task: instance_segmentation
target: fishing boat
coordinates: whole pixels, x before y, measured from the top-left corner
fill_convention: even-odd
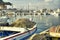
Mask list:
[[[52,26],[52,27],[44,31],[39,34],[36,34],[32,36],[31,40],[60,40],[60,26]]]
[[[8,25],[2,26],[0,24],[0,40],[25,40],[29,37],[36,32],[37,29],[36,24],[36,23],[28,19],[24,18],[20,19],[18,19],[14,22],[11,24],[7,26]]]
[[[54,40],[60,40],[60,26],[53,26],[55,27],[50,28],[49,33],[51,39]]]

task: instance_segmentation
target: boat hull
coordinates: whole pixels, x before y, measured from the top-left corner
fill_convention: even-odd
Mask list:
[[[3,40],[25,40],[35,33],[37,31],[37,27],[33,28],[32,30],[28,30],[28,31],[22,33],[18,33],[15,35],[2,39]]]

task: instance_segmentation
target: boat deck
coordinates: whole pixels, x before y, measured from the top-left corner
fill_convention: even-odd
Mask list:
[[[25,28],[18,27],[14,27],[6,26],[0,26],[0,30],[4,30],[8,31],[6,30],[11,31],[15,31],[20,32],[25,30]]]

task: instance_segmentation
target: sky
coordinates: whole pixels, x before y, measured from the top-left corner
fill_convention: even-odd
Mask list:
[[[28,9],[28,5],[29,7],[29,9],[44,9],[42,8],[53,9],[60,8],[60,2],[59,4],[60,0],[2,0],[5,2],[11,2],[12,3],[14,8],[19,8],[19,9],[23,8],[24,9]]]

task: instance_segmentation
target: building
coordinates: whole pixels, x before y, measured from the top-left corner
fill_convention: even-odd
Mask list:
[[[7,5],[11,5],[9,6],[13,5],[9,2],[5,2],[2,0],[0,0],[0,9],[7,9]]]

